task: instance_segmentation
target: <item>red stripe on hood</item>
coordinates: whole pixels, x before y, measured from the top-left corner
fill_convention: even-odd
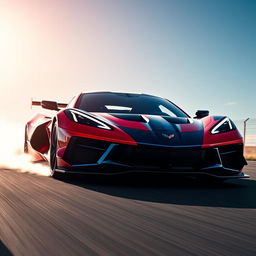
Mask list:
[[[181,128],[181,132],[193,132],[200,131],[202,128],[201,123],[196,121],[191,122],[193,123],[181,124],[179,124],[180,128]]]

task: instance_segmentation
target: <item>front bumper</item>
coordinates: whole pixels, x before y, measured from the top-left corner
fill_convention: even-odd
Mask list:
[[[237,178],[248,178],[249,176],[241,172],[244,165],[247,164],[243,156],[243,144],[237,144],[226,146],[210,148],[202,148],[199,146],[189,146],[175,147],[139,144],[135,146],[120,144],[78,137],[72,137],[66,150],[63,156],[63,160],[71,165],[71,167],[59,166],[56,171],[80,174],[95,174],[108,175],[132,173],[145,173],[168,174],[199,176],[203,175],[226,179]]]

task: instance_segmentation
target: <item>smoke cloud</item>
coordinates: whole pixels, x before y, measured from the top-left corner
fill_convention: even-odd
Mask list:
[[[31,158],[28,154],[24,154],[23,150],[24,140],[25,125],[17,123],[13,123],[6,121],[0,120],[0,138],[1,142],[0,153],[0,169],[11,169],[15,171],[31,173],[39,175],[48,176],[50,175],[50,171],[49,166],[38,163],[33,163]]]

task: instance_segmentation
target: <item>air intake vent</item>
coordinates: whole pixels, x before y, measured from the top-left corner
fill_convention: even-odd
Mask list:
[[[129,121],[144,122],[145,124],[148,120],[141,115],[139,114],[110,114],[113,116],[117,118]]]
[[[187,118],[178,117],[164,116],[163,118],[167,121],[174,124],[185,124],[190,123],[189,119]]]
[[[96,163],[108,147],[110,143],[103,141],[85,138],[77,137],[72,137],[69,143],[66,151],[64,155],[63,159],[70,164],[74,165],[75,164],[89,164]]]

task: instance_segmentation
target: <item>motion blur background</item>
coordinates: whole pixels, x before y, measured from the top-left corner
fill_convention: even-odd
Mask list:
[[[186,110],[192,116],[197,109],[209,109],[211,114],[229,116],[236,121],[241,131],[243,127],[243,120],[249,117],[247,143],[255,146],[256,136],[256,105],[255,101],[256,89],[256,0],[217,0],[213,1],[199,0],[53,0],[0,0],[0,103],[1,129],[9,129],[7,125],[17,122],[23,125],[37,110],[30,110],[31,98],[38,100],[45,99],[68,102],[72,96],[82,91],[115,91],[140,92],[159,95],[170,99]]]

